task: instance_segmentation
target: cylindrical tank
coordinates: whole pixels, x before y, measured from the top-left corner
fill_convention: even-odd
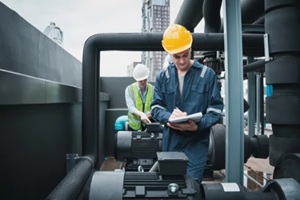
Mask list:
[[[300,153],[300,149],[299,145],[300,141],[300,86],[299,88],[300,80],[300,66],[300,30],[299,26],[300,20],[300,5],[299,0],[265,0],[265,30],[268,37],[266,37],[269,45],[265,46],[269,49],[270,55],[265,55],[271,58],[273,58],[266,63],[266,84],[272,86],[272,92],[266,98],[266,120],[272,124],[273,133],[270,137],[270,164],[275,167],[276,174],[274,174],[274,178],[283,178],[284,174],[284,171],[280,171],[284,165],[282,162],[286,162],[284,158],[289,154]],[[276,177],[276,175],[280,175],[280,177]]]

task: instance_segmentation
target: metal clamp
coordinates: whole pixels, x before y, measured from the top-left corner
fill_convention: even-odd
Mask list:
[[[264,36],[264,47],[265,61],[267,62],[272,60],[274,59],[270,56],[269,41],[269,37],[267,33],[265,33]]]

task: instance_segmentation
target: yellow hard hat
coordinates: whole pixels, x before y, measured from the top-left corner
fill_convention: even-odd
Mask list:
[[[183,51],[188,49],[192,46],[192,42],[193,40],[192,35],[184,26],[177,24],[172,24],[166,29],[163,35],[162,45],[165,50],[166,51],[170,54],[175,54]]]

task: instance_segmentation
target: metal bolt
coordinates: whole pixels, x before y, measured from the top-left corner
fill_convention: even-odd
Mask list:
[[[168,190],[172,193],[176,193],[177,192],[179,188],[178,184],[174,183],[170,183],[168,186]]]

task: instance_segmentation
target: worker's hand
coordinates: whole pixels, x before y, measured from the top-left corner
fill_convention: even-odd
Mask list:
[[[193,120],[190,120],[186,122],[176,123],[172,123],[168,122],[167,125],[168,126],[173,129],[181,131],[196,131],[198,130],[198,126],[197,125]]]
[[[147,115],[148,119],[151,119],[152,117],[151,112],[146,112],[145,114]]]
[[[185,131],[196,131],[198,130],[198,126],[197,125],[193,120],[188,120],[190,121],[177,123],[172,123],[168,122],[167,125],[168,126],[176,130]],[[172,119],[180,117],[187,116],[187,113],[180,110],[181,109],[175,108],[171,114],[169,118],[169,122]]]
[[[180,110],[181,109],[175,108],[171,114],[169,118],[169,121],[172,119],[185,116],[187,115],[187,113]]]
[[[141,112],[140,113],[141,121],[144,123],[149,124],[147,123],[151,123],[150,119],[148,117],[145,113]]]

